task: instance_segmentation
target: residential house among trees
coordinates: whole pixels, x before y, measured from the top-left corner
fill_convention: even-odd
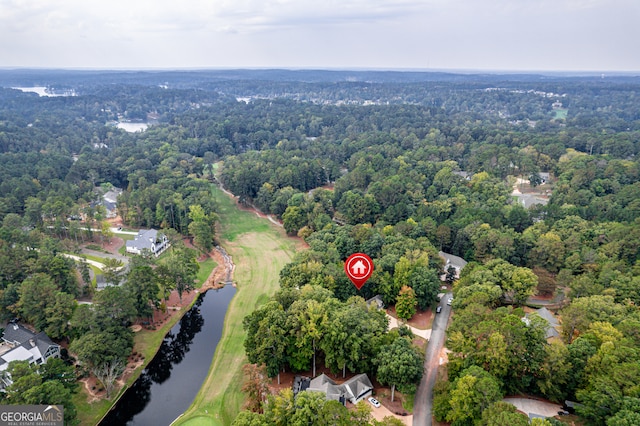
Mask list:
[[[117,188],[113,188],[113,189],[105,193],[102,198],[102,204],[105,208],[106,212],[106,218],[115,218],[117,215],[117,200],[118,196],[122,193],[122,189]]]
[[[307,391],[315,391],[325,393],[327,400],[337,400],[344,404],[347,400],[353,404],[355,404],[369,396],[372,395],[373,389],[372,383],[366,374],[359,374],[339,385],[323,373],[317,377],[311,380]]]
[[[94,190],[102,195],[100,200],[92,203],[92,208],[100,205],[104,207],[107,219],[115,218],[117,215],[117,198],[121,195],[123,191],[122,189],[111,186],[109,190],[103,193],[102,193],[106,189],[98,187]]]
[[[160,233],[156,230],[148,230],[140,229],[135,239],[126,242],[126,252],[140,255],[146,250],[155,256],[158,256],[169,247],[169,243],[168,239],[164,234]]]
[[[456,272],[456,278],[459,278],[461,270],[466,266],[467,262],[462,257],[456,256],[452,254],[439,251],[439,257],[445,261],[444,269],[443,267],[445,273],[441,276],[441,280],[445,280],[446,273],[449,267],[453,267]]]
[[[536,205],[545,205],[549,202],[548,198],[543,197],[533,194],[519,194],[514,196],[518,203],[520,203],[524,208],[528,209]]]
[[[561,326],[560,325],[556,317],[547,308],[543,307],[543,308],[538,309],[534,312],[547,323],[546,329],[546,339],[559,338],[560,334],[557,329]],[[523,320],[528,324],[530,314],[526,314]]]
[[[44,332],[36,333],[17,323],[11,322],[7,326],[3,334],[0,346],[0,373],[4,373],[0,379],[0,389],[12,384],[11,379],[6,371],[10,362],[15,361],[27,361],[31,363],[43,364],[50,358],[54,357],[56,358],[60,357],[60,346],[54,343]]]

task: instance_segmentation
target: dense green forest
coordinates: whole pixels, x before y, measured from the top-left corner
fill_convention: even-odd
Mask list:
[[[367,372],[409,394],[417,382],[395,383],[384,374],[384,352],[406,350],[404,332],[389,334],[383,321],[367,310],[360,298],[380,294],[386,304],[405,303],[422,310],[434,305],[443,267],[437,252],[442,250],[470,261],[453,287],[455,312],[448,334],[448,380],[438,384],[434,410],[436,418],[456,424],[486,424],[490,413],[509,411],[497,402],[506,394],[526,393],[558,401],[569,399],[582,403],[577,413],[589,424],[638,424],[640,369],[640,262],[640,79],[633,77],[584,77],[524,75],[470,75],[415,73],[291,71],[107,72],[4,70],[0,72],[0,271],[0,313],[6,320],[17,316],[56,339],[69,341],[71,352],[95,369],[126,358],[132,346],[128,322],[148,315],[172,282],[185,282],[169,265],[191,261],[194,254],[183,248],[172,253],[176,260],[157,267],[145,262],[134,263],[125,285],[94,293],[94,310],[74,302],[78,296],[93,293],[81,266],[62,256],[95,236],[74,218],[99,226],[105,215],[96,205],[99,186],[123,188],[117,209],[127,226],[163,229],[167,235],[192,235],[202,250],[210,249],[213,235],[205,232],[215,222],[216,205],[210,194],[210,184],[218,182],[244,202],[280,219],[288,233],[303,237],[310,246],[281,272],[281,292],[245,320],[247,355],[252,362],[265,363],[270,378],[282,370],[305,371],[322,362],[334,371]],[[556,311],[562,320],[562,338],[547,342],[541,324],[521,322],[528,296],[535,294],[564,296]],[[376,271],[360,293],[346,281],[342,267],[347,256],[358,250],[373,257]],[[357,359],[345,347],[340,325],[349,324],[367,338],[366,358]],[[527,209],[511,193],[525,185],[546,201]],[[73,91],[74,96],[41,97],[11,87],[46,86],[51,94]],[[152,123],[145,132],[127,133],[115,125],[127,121]],[[56,398],[67,406],[73,387],[55,384]],[[275,424],[273,416],[244,414],[255,424]],[[15,389],[4,394],[4,399],[21,402]],[[260,341],[268,336],[283,343],[279,346]],[[223,164],[217,179],[214,163]]]

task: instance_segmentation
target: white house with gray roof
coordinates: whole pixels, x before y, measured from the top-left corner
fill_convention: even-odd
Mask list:
[[[447,269],[451,266],[455,269],[456,273],[456,278],[459,278],[461,270],[466,266],[467,262],[462,258],[458,256],[440,251],[439,252],[439,257],[445,261],[444,269],[445,273],[441,276],[441,280],[445,279]]]
[[[548,198],[539,196],[534,194],[518,194],[513,196],[524,208],[528,209],[536,205],[544,205],[548,204],[549,200]]]
[[[10,362],[15,361],[27,361],[30,363],[42,364],[46,363],[49,358],[60,358],[60,346],[54,343],[44,332],[36,333],[17,323],[11,322],[5,328],[0,345],[0,389],[4,388],[12,383],[10,376],[6,371]]]
[[[156,230],[147,230],[141,229],[135,237],[134,240],[130,240],[126,242],[126,252],[128,253],[140,255],[146,250],[150,253],[157,257],[169,247],[169,243],[168,239],[164,234],[160,233]]]

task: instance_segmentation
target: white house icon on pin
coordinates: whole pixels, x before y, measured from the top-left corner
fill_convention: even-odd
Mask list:
[[[354,275],[359,276],[366,275],[367,267],[362,261],[363,260],[358,260],[356,263],[351,266],[352,271]]]

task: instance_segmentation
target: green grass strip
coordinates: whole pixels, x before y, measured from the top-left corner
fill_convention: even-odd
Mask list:
[[[222,244],[231,256],[236,266],[233,279],[239,287],[227,310],[222,338],[217,347],[208,375],[191,406],[174,424],[192,426],[215,425],[230,425],[244,403],[244,396],[241,390],[243,378],[242,367],[246,362],[243,345],[244,335],[241,320],[278,289],[279,272],[284,265],[290,261],[296,249],[296,240],[287,237],[282,229],[272,224],[266,219],[260,218],[253,212],[239,210],[231,198],[217,189],[213,189],[213,194],[219,206],[219,212],[222,231],[221,236]]]

